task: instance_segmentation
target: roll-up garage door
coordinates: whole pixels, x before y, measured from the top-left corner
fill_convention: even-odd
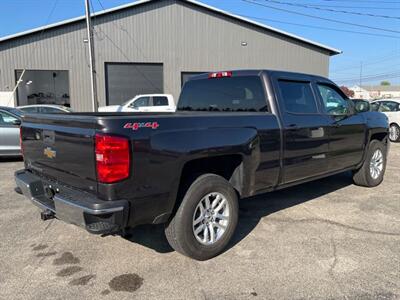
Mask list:
[[[142,94],[163,93],[163,65],[156,63],[106,63],[106,97],[107,105],[118,105],[124,103],[124,102],[133,98],[137,95]]]

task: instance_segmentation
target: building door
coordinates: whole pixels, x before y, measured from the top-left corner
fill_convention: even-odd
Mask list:
[[[21,79],[17,90],[17,101],[19,106],[39,104],[55,104],[70,107],[69,84],[69,76],[68,71],[64,70],[26,70],[21,78],[22,70],[16,70],[15,74],[16,76],[16,82]]]
[[[130,100],[138,95],[145,94],[158,94],[163,93],[163,65],[155,63],[106,63],[105,67],[106,85],[106,101],[107,105],[120,105]]]

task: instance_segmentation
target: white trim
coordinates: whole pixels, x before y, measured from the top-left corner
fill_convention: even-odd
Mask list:
[[[341,50],[327,46],[323,44],[318,43],[287,32],[244,17],[233,14],[228,12],[203,3],[196,0],[177,0],[190,3],[196,6],[202,7],[207,9],[245,22],[289,37],[315,46],[329,51],[333,54],[340,54],[343,52]],[[21,32],[16,34],[10,35],[0,38],[0,42],[2,42],[19,37],[41,31],[57,27],[85,19],[84,15],[59,22],[44,26]],[[100,16],[127,8],[131,8],[145,3],[155,1],[153,0],[142,0],[126,4],[119,6],[94,13],[91,14],[92,17]]]

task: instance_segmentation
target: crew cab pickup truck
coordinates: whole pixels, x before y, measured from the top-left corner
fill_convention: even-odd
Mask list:
[[[372,188],[381,183],[384,176],[388,146],[388,119],[381,112],[359,111],[334,83],[324,77],[268,70],[243,70],[205,74],[193,77],[185,84],[181,93],[176,113],[137,114],[133,113],[73,113],[62,115],[29,115],[24,117],[21,129],[21,139],[25,168],[15,173],[16,182],[22,193],[41,209],[43,219],[54,217],[84,227],[91,233],[106,234],[117,232],[141,224],[165,224],[166,237],[175,250],[197,260],[209,259],[221,253],[233,236],[238,220],[238,200],[346,171],[352,171],[355,184]]]

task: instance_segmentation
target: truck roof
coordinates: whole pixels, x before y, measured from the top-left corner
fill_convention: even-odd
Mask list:
[[[322,82],[333,82],[325,77],[319,75],[296,72],[276,70],[264,69],[249,69],[245,70],[241,69],[242,70],[233,70],[213,71],[197,75],[191,76],[188,81],[195,80],[203,79],[207,79],[210,73],[232,72],[232,76],[260,76],[263,72],[271,76],[272,75],[276,76],[283,77],[287,76],[292,78],[293,77],[306,78],[310,79],[312,78]]]

